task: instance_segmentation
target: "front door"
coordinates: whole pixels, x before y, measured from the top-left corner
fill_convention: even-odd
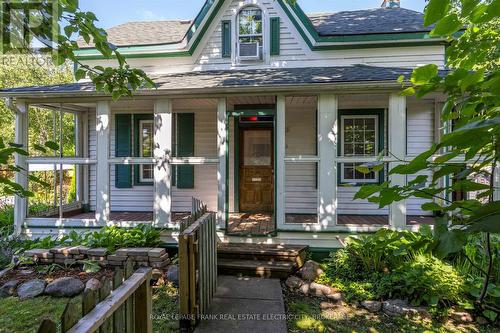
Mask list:
[[[240,132],[239,145],[240,149],[239,164],[239,212],[245,212],[272,213],[274,209],[274,177],[273,128],[269,128],[241,127]]]

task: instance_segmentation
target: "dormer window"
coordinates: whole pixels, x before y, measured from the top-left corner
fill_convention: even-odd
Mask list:
[[[243,61],[248,60],[258,60],[262,59],[263,34],[262,13],[260,9],[252,7],[248,7],[240,11],[238,18],[238,58]]]

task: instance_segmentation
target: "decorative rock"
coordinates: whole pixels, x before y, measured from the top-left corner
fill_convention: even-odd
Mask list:
[[[322,310],[326,310],[331,309],[336,307],[336,305],[330,302],[328,302],[322,301],[320,304],[320,309]]]
[[[323,273],[323,271],[320,267],[320,266],[317,262],[310,260],[309,260],[304,263],[303,267],[299,270],[299,274],[300,274],[302,279],[308,281],[313,281]]]
[[[451,313],[451,316],[454,321],[461,323],[470,323],[474,321],[474,320],[471,314],[467,312],[455,312]]]
[[[79,294],[83,291],[85,287],[82,281],[76,278],[68,277],[64,277],[55,280],[48,285],[45,290],[46,294],[57,297],[71,297]]]
[[[19,283],[19,281],[17,280],[12,280],[5,283],[5,284],[0,287],[0,298],[4,298],[8,297],[16,295],[15,294],[16,288]]]
[[[23,300],[33,298],[42,295],[45,289],[46,283],[44,280],[37,279],[34,279],[21,284],[17,290],[17,293],[20,299]]]
[[[108,254],[108,250],[105,248],[94,248],[86,251],[88,256],[94,256],[98,257],[105,256]]]
[[[409,306],[407,300],[395,299],[393,300],[388,300],[384,302],[382,308],[385,313],[391,316],[404,315],[419,315],[428,316],[426,309],[421,307],[415,307]]]
[[[382,308],[382,303],[378,301],[372,301],[366,300],[368,301],[363,301],[360,303],[362,307],[371,312],[379,312]]]
[[[340,292],[336,292],[334,291],[329,294],[325,296],[330,300],[337,302],[340,302],[344,300],[344,295]]]
[[[301,286],[304,282],[299,278],[295,276],[289,276],[285,282],[285,283],[289,289],[294,290],[295,290],[301,287]]]
[[[303,293],[304,295],[308,295],[310,289],[310,285],[309,283],[305,283],[300,286],[299,291]]]
[[[24,270],[20,270],[17,272],[21,275],[29,275],[33,273],[35,271],[27,269],[22,269]]]
[[[176,265],[172,265],[168,267],[166,273],[166,279],[171,282],[175,285],[178,285],[179,281],[179,277],[178,266]]]
[[[99,280],[95,278],[92,278],[86,282],[85,286],[85,290],[91,290],[96,291],[100,289],[101,285],[101,284]]]
[[[166,252],[164,248],[154,248],[150,250],[149,249],[148,256],[151,258],[158,258],[163,256],[167,253]],[[167,256],[168,258],[168,253]]]
[[[323,297],[328,295],[332,293],[332,288],[328,286],[312,282],[310,285],[310,293],[314,296],[319,297]]]

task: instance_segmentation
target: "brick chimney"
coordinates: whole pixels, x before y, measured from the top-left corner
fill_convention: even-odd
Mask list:
[[[381,6],[383,8],[400,8],[400,0],[384,0]]]

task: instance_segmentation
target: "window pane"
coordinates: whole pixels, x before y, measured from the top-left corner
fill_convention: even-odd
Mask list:
[[[260,46],[261,44],[262,46],[262,37],[260,36],[257,36],[253,37],[240,37],[239,41],[241,42],[239,43],[253,43],[258,42]]]
[[[152,157],[153,155],[153,132],[152,128],[153,126],[152,122],[142,122],[141,125],[141,156],[144,157]]]
[[[151,165],[142,165],[142,180],[152,180],[153,178],[153,166]]]
[[[244,133],[244,165],[249,166],[255,165],[264,166],[271,165],[272,159],[272,130],[245,130]]]
[[[366,130],[375,131],[375,119],[371,118],[371,119],[366,118],[368,119],[365,119],[365,128]]]
[[[251,35],[262,34],[262,12],[258,9],[247,9],[241,11],[239,19],[240,20],[239,33],[242,35]]]

